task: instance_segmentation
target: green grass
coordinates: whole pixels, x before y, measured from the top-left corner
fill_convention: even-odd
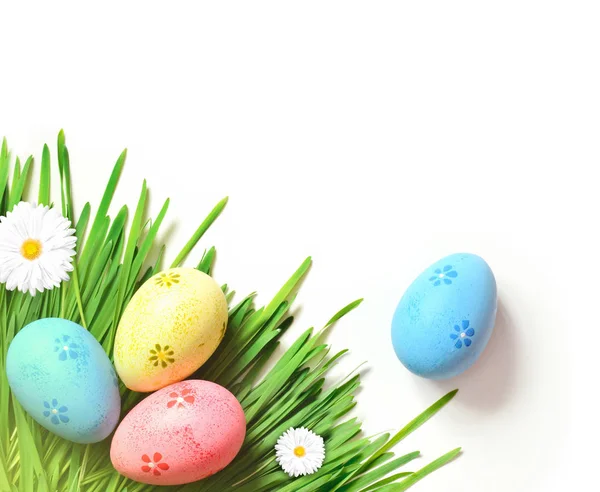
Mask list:
[[[347,415],[355,405],[361,375],[348,376],[344,381],[324,386],[329,371],[347,351],[333,353],[322,337],[338,320],[358,306],[362,300],[353,302],[335,314],[327,325],[319,331],[307,330],[276,360],[274,354],[281,337],[293,322],[290,309],[300,282],[312,263],[308,257],[266,306],[256,307],[253,293],[233,305],[234,291],[222,286],[230,305],[228,331],[218,350],[194,377],[215,381],[231,390],[241,402],[247,418],[247,436],[240,454],[225,470],[196,484],[162,488],[166,490],[222,492],[229,489],[244,492],[333,492],[402,491],[456,457],[461,449],[455,449],[422,468],[415,467],[418,451],[396,457],[391,448],[427,421],[453,398],[457,391],[450,392],[395,434],[363,437],[360,421]],[[149,192],[144,181],[132,218],[126,205],[111,219],[108,214],[127,153],[119,155],[94,218],[87,202],[76,215],[71,196],[71,169],[64,134],[60,131],[57,146],[61,196],[59,206],[75,225],[78,238],[77,253],[72,280],[61,287],[34,297],[0,288],[0,491],[48,492],[63,491],[116,492],[153,490],[152,486],[132,482],[115,472],[109,458],[110,439],[91,445],[73,444],[51,434],[32,420],[23,410],[10,391],[5,373],[6,351],[15,334],[29,322],[43,317],[60,316],[82,324],[97,338],[111,358],[115,333],[122,312],[134,293],[145,280],[163,268],[164,245],[156,245],[157,234],[169,207],[168,199],[154,220],[145,216]],[[34,159],[30,157],[22,164],[18,158],[12,160],[5,139],[0,152],[0,216],[21,200],[27,189],[29,200],[51,205],[51,166],[49,148],[45,146],[42,153],[38,191],[29,189]],[[306,426],[324,437],[326,444],[326,461],[318,473],[292,480],[278,468],[274,454],[274,444],[283,431],[294,426]],[[182,265],[227,204],[225,199],[216,205],[172,262],[171,267]],[[208,248],[195,266],[210,275],[215,258],[215,248]],[[133,392],[121,386],[124,413],[142,399],[144,395]],[[410,463],[415,472],[399,470]],[[265,367],[272,367],[264,377],[260,377]]]

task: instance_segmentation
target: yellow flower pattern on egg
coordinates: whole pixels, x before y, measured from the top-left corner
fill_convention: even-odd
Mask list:
[[[167,345],[161,348],[160,344],[156,344],[154,349],[150,349],[150,353],[151,355],[148,360],[152,361],[154,366],[158,366],[160,363],[163,368],[166,368],[169,363],[172,363],[176,361],[171,357],[174,355],[174,351]]]
[[[144,283],[132,298],[127,306],[117,329],[114,349],[115,367],[121,379],[129,389],[142,392],[154,391],[184,379],[201,367],[215,351],[225,334],[228,314],[227,302],[221,288],[210,276],[191,268],[175,268],[158,273]]]
[[[155,281],[156,285],[170,287],[174,284],[179,283],[180,274],[175,273],[171,272],[162,272],[155,277]]]

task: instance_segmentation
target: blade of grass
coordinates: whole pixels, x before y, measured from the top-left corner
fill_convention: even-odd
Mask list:
[[[394,474],[386,478],[374,483],[371,485],[361,490],[360,492],[368,492],[381,489],[384,486],[398,481],[398,479],[406,477],[412,475],[413,472],[402,472],[400,473]]]
[[[209,250],[204,253],[200,262],[197,267],[198,270],[203,272],[211,276],[211,272],[215,257],[216,252],[215,247],[211,247]]]
[[[128,285],[128,279],[137,243],[140,233],[147,196],[147,190],[146,181],[144,180],[141,193],[138,202],[130,230],[125,253],[117,297],[116,307],[114,314],[113,325],[117,325],[123,309],[125,295]],[[114,339],[114,331],[109,338],[109,347]]]
[[[180,266],[204,234],[221,213],[225,207],[228,201],[228,197],[226,197],[217,204],[198,228],[190,239],[176,257],[170,267],[173,268]]]
[[[115,164],[104,192],[89,234],[89,238],[85,247],[81,251],[79,258],[80,265],[85,272],[88,262],[93,256],[90,251],[89,246],[94,244],[92,240],[98,236],[103,228],[106,227],[102,236],[103,239],[109,226],[105,226],[105,219],[107,215],[109,207],[112,201],[116,188],[118,182],[124,166],[127,154],[126,148],[120,155]]]
[[[44,205],[50,205],[50,152],[48,147],[45,143],[42,154],[39,188],[38,199],[38,203]]]
[[[456,448],[437,459],[411,475],[399,483],[397,488],[393,489],[397,492],[403,492],[416,483],[456,458],[461,453],[461,448]]]
[[[21,201],[24,189],[27,183],[31,166],[34,158],[30,156],[19,173],[19,162],[18,157],[14,168],[15,171],[9,199],[9,209],[12,209],[15,205]]]
[[[0,151],[0,204],[4,199],[9,177],[9,170],[10,158],[8,150],[8,145],[6,139],[7,138],[3,138],[2,145]],[[4,210],[1,211],[4,213]]]

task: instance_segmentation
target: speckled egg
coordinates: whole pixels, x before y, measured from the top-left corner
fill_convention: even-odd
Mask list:
[[[176,268],[161,272],[147,280],[131,299],[122,317],[117,330],[114,349],[115,366],[120,377],[128,388],[141,392],[150,392],[186,378],[196,371],[214,353],[225,333],[228,316],[227,302],[221,288],[210,276],[192,268]]]
[[[100,441],[107,437],[117,425],[120,413],[120,397],[117,377],[110,361],[98,341],[85,329],[72,321],[56,318],[47,318],[32,322],[17,333],[8,350],[6,364],[6,371],[10,387],[17,399],[30,416],[48,430],[68,440],[79,443],[91,443]]]
[[[110,454],[113,465],[121,474],[136,481],[156,485],[172,485],[188,483],[203,479],[219,471],[228,465],[238,453],[245,438],[246,424],[243,409],[233,394],[223,387],[212,382],[197,380],[187,380],[167,387],[151,395],[137,405],[122,421],[113,437]]]
[[[491,269],[481,257],[472,254],[462,253],[446,257],[433,264],[418,276],[405,292],[394,314],[392,325],[392,341],[396,354],[405,367],[417,375],[432,379],[444,379],[458,375],[471,366],[481,354],[489,340],[494,326],[497,308],[497,291],[495,279]]]

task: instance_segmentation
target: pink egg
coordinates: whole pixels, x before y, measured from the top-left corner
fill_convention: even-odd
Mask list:
[[[189,483],[208,477],[226,467],[238,453],[245,439],[246,423],[242,407],[233,394],[223,387],[212,382],[196,380],[186,380],[166,387],[146,398],[130,411],[118,427],[112,441],[110,454],[113,465],[120,474],[139,482],[158,485],[173,485]]]

